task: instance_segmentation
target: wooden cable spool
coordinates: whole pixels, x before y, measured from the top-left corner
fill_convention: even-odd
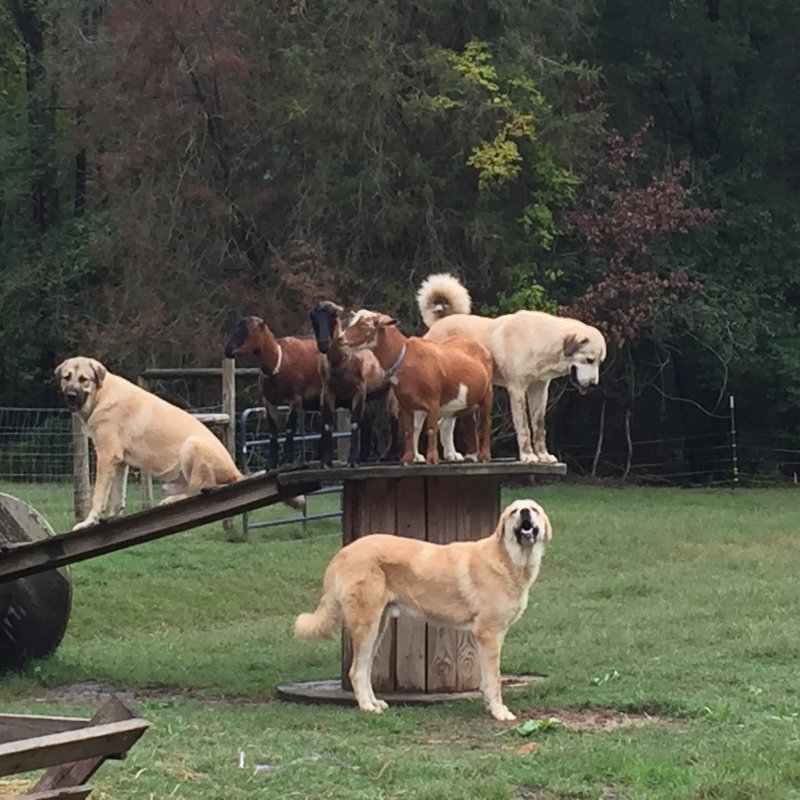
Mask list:
[[[64,567],[0,583],[0,671],[20,669],[31,660],[49,655],[57,648],[65,633],[71,609],[72,591],[68,568]],[[3,550],[9,550],[55,535],[52,527],[32,506],[8,494],[0,493],[0,561],[3,557]]]

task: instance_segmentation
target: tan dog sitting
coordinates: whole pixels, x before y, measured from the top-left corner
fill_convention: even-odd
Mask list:
[[[169,503],[195,495],[208,488],[237,481],[243,477],[222,442],[203,424],[188,413],[121,377],[111,373],[96,359],[79,356],[64,360],[55,370],[55,380],[68,408],[84,420],[96,452],[96,477],[90,511],[86,519],[76,524],[74,531],[97,523],[108,506],[111,516],[117,516],[124,509],[128,467],[146,470],[165,483],[164,489],[170,494],[161,503]]]
[[[329,636],[342,620],[353,638],[353,656],[349,674],[359,708],[380,714],[388,705],[375,697],[371,681],[373,661],[388,620],[402,613],[425,619],[434,624],[473,632],[481,670],[481,688],[488,711],[498,720],[516,719],[503,702],[501,692],[500,655],[506,632],[527,608],[529,591],[539,572],[545,542],[553,538],[550,521],[540,505],[531,500],[516,500],[503,511],[494,532],[482,540],[436,544],[406,537],[375,533],[364,536],[345,546],[333,557],[325,571],[322,596],[314,612],[298,615],[294,633],[300,640]]]

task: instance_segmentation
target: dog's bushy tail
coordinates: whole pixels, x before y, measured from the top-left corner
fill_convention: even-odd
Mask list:
[[[300,614],[295,621],[294,634],[299,639],[305,640],[330,637],[334,629],[341,621],[341,608],[338,600],[331,591],[326,591],[322,596],[314,612]]]
[[[469,314],[471,310],[471,297],[465,286],[454,276],[448,273],[441,273],[428,276],[421,286],[417,294],[418,305],[425,324],[429,329],[439,319],[452,314]]]

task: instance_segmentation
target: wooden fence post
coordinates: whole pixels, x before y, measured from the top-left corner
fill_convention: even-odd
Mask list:
[[[79,522],[86,518],[90,507],[90,481],[89,438],[85,425],[77,414],[71,414],[72,434],[73,464],[73,501],[75,521]]]
[[[229,422],[223,426],[223,441],[235,463],[237,462],[236,443],[236,389],[235,360],[230,358],[224,358],[222,362],[221,412],[228,415]],[[225,518],[223,522],[223,528],[227,540],[232,542],[243,541],[247,537],[243,529],[240,535],[233,518]]]
[[[222,413],[229,415],[230,423],[224,427],[224,442],[234,461],[236,461],[236,399],[235,376],[235,359],[224,358],[222,364],[222,392],[221,397]]]

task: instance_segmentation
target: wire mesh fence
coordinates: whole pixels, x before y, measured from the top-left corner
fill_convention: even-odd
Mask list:
[[[67,530],[74,522],[72,491],[72,431],[70,413],[64,409],[0,408],[0,491],[13,495],[29,503],[47,518],[56,530]]]
[[[596,443],[590,438],[577,442],[555,443],[554,452],[568,464],[570,475],[576,478],[596,476],[649,485],[714,486],[797,486],[800,482],[800,438],[780,431],[744,432],[733,441],[730,433],[711,433],[689,437],[680,436],[603,442],[598,455]],[[18,408],[0,407],[0,489],[30,503],[59,531],[67,530],[74,524],[72,437],[70,413],[64,409]],[[263,450],[251,446],[263,436],[263,418],[254,415],[247,437],[237,444],[240,465],[247,473],[262,468]],[[129,492],[129,508],[139,508],[138,475],[131,473]],[[306,460],[315,460],[314,442],[300,444]],[[326,510],[335,499],[319,498]],[[240,416],[236,423],[240,439],[243,435]],[[216,409],[198,407],[197,412]],[[309,419],[309,431],[314,427]]]

